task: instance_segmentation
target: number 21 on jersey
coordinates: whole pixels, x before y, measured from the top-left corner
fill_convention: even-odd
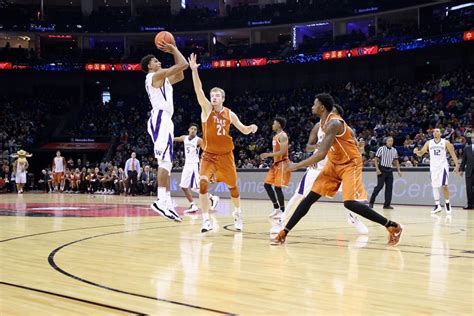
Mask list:
[[[225,136],[226,134],[225,128],[220,124],[217,124],[217,135],[221,136]]]

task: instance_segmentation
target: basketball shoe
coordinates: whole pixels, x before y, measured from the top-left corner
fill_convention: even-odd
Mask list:
[[[368,228],[359,220],[357,216],[353,215],[351,214],[353,213],[349,213],[348,219],[348,223],[351,225],[354,225],[359,234],[368,234]]]
[[[396,227],[390,226],[392,227],[387,227],[387,231],[389,232],[389,237],[387,245],[390,246],[395,246],[399,244],[403,230],[403,226],[399,224],[398,223]]]
[[[171,211],[168,206],[166,200],[157,200],[150,205],[151,209],[156,212],[168,219],[174,221],[181,222],[181,218],[174,212]]]
[[[281,230],[275,238],[271,241],[271,245],[281,245],[285,242],[287,234],[285,230]]]
[[[188,214],[190,213],[194,213],[198,211],[199,210],[196,204],[192,203],[189,209],[184,210],[184,213]]]
[[[438,203],[431,212],[431,214],[435,214],[442,211],[442,208]]]
[[[210,210],[215,210],[220,200],[219,196],[213,195],[209,193],[209,198],[211,202]]]
[[[213,229],[213,226],[211,221],[208,217],[208,219],[203,219],[203,221],[201,229],[201,233],[204,233],[209,231]]]
[[[234,228],[239,231],[242,231],[243,227],[242,215],[241,212],[236,212],[235,210],[232,214],[234,218]]]

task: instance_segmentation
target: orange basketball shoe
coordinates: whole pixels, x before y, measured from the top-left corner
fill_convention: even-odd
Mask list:
[[[390,226],[392,227],[387,227],[387,231],[389,232],[389,239],[387,245],[390,246],[395,246],[399,244],[403,230],[403,226],[402,225],[397,223],[397,225],[396,227]]]
[[[285,241],[287,234],[285,230],[281,230],[275,238],[271,241],[271,245],[282,245]]]

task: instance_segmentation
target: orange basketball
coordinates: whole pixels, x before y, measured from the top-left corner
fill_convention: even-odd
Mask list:
[[[165,43],[176,45],[174,37],[170,32],[164,31],[160,31],[155,37],[154,41],[156,46],[158,47],[160,44]]]

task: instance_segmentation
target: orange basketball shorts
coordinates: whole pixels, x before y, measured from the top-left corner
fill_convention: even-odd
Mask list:
[[[266,176],[265,183],[268,184],[273,185],[277,187],[288,187],[289,181],[290,183],[291,173],[288,169],[289,160],[285,160],[273,164]]]
[[[226,183],[229,188],[237,187],[237,173],[234,158],[233,151],[225,154],[220,154],[220,155],[207,152],[203,152],[201,159],[200,172],[200,177],[206,177],[210,180],[212,179],[216,182],[222,182]]]
[[[61,182],[64,176],[64,172],[55,172],[53,175],[54,182],[58,183]]]
[[[362,178],[362,171],[363,165],[361,157],[352,160],[345,164],[337,165],[328,160],[325,166],[314,183],[312,189],[312,191],[322,196],[333,197],[337,192],[342,181],[342,201],[355,200],[362,201],[367,199],[367,193],[363,185]]]

